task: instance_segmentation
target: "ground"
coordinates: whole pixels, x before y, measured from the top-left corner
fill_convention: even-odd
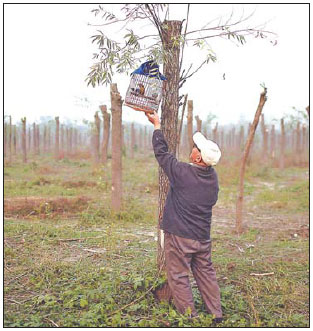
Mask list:
[[[156,163],[152,154],[144,161],[143,155],[133,159],[123,158],[123,211],[113,214],[110,209],[110,159],[106,166],[95,166],[87,159],[51,161],[53,157],[40,157],[24,166],[19,158],[11,165],[6,164],[4,172],[5,208],[4,235],[4,323],[5,327],[152,326],[213,326],[212,317],[206,312],[194,281],[191,276],[196,307],[200,314],[200,319],[191,321],[185,316],[179,315],[171,304],[157,301],[153,294],[154,289],[165,281],[164,276],[156,277],[156,230],[158,187],[158,172]],[[213,211],[212,230],[213,251],[212,257],[221,291],[222,305],[226,320],[218,326],[252,326],[309,327],[309,255],[308,251],[309,215],[309,185],[307,168],[289,168],[282,171],[265,165],[250,165],[247,170],[245,185],[244,216],[245,232],[239,236],[234,232],[236,195],[238,183],[238,166],[224,160],[216,168],[219,175],[220,187],[219,200]]]

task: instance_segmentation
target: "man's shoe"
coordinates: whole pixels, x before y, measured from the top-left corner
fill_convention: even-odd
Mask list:
[[[221,317],[217,318],[214,318],[213,321],[214,322],[218,324],[218,323],[222,323],[223,322],[223,318]]]

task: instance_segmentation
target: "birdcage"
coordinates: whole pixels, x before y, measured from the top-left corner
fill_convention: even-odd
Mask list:
[[[127,91],[125,101],[125,105],[139,111],[142,111],[150,113],[157,111],[162,98],[163,81],[167,79],[159,71],[159,66],[155,62],[151,60],[142,64],[142,65],[131,74],[131,79],[130,84]]]

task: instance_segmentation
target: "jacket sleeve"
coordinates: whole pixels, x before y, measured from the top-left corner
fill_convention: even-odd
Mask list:
[[[182,169],[182,163],[177,160],[172,154],[168,152],[168,146],[164,136],[161,130],[157,129],[158,130],[154,130],[152,141],[155,156],[160,166],[166,174],[171,184],[174,185],[177,180]]]

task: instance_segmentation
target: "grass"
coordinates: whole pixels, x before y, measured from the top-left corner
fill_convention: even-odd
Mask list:
[[[110,160],[106,167],[101,166],[95,167],[87,160],[77,161],[52,161],[46,158],[39,159],[26,166],[17,163],[5,168],[5,192],[4,249],[4,327],[132,327],[202,327],[215,326],[211,315],[207,314],[199,293],[191,277],[196,308],[200,314],[200,319],[191,321],[185,316],[178,314],[172,304],[157,302],[151,290],[165,281],[164,276],[156,278],[156,229],[158,189],[157,182],[158,172],[156,164],[152,156],[146,159],[139,155],[137,159],[124,159],[123,178],[123,211],[114,214],[110,209]],[[237,187],[236,170],[223,163],[218,168],[221,188],[212,228],[213,251],[212,256],[220,287],[225,321],[217,326],[226,327],[309,327],[309,276],[308,239],[306,233],[295,230],[308,222],[308,182],[305,178],[307,169],[297,168],[287,169],[283,172],[275,169],[252,166],[247,169],[245,209],[253,219],[247,231],[240,236],[232,233],[234,205]],[[29,196],[29,201],[17,203],[14,199]],[[254,276],[250,273],[273,273],[268,276]],[[84,204],[74,205],[82,197],[86,198]],[[36,213],[29,214],[30,201]],[[273,201],[277,201],[284,207],[279,208]]]

